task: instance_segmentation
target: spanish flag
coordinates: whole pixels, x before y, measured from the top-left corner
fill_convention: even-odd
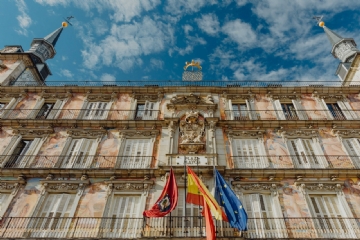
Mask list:
[[[214,216],[217,220],[223,220],[227,221],[227,219],[221,208],[218,204],[214,197],[212,196],[207,188],[192,170],[190,167],[187,167],[188,177],[188,189],[187,193],[186,202],[191,203],[196,205],[200,205],[206,207],[205,204],[206,203]]]

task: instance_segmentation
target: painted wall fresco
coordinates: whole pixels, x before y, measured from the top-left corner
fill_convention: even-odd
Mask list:
[[[264,95],[256,95],[255,100],[255,105],[256,109],[254,109],[259,111],[260,119],[277,119],[276,113],[275,113],[273,105],[269,98]]]
[[[9,128],[7,128],[3,127],[0,131],[0,153],[1,155],[10,142],[13,135],[12,132],[13,131]]]
[[[86,188],[81,199],[80,200],[78,204],[77,210],[74,216],[77,217],[92,217],[99,218],[103,216],[103,211],[104,211],[107,199],[106,196],[107,195],[106,190],[107,187],[105,183],[101,180],[96,180],[100,182],[95,182],[91,184],[88,188]]]
[[[327,120],[326,113],[318,101],[315,100],[315,98],[313,98],[311,94],[304,94],[302,95],[301,96],[301,103],[304,109],[308,111],[306,113],[308,116],[309,120]]]
[[[350,94],[349,93],[348,98],[350,102],[350,104],[353,109],[353,110],[358,111],[356,112],[359,117],[360,115],[360,98],[359,94]]]
[[[133,116],[131,110],[131,101],[132,99],[129,94],[119,94],[118,99],[116,102],[114,102],[112,107],[111,110],[114,110],[109,114],[108,119],[111,120],[125,120],[129,119]]]
[[[58,118],[61,119],[75,119],[79,116],[80,112],[80,110],[82,107],[84,102],[85,96],[84,94],[78,94],[74,93],[71,99],[64,105],[63,109],[60,114]]]
[[[27,117],[32,111],[36,104],[37,100],[41,98],[42,97],[36,94],[30,93],[16,105],[13,110],[9,116],[9,118],[16,118],[23,119]]]
[[[111,168],[115,167],[116,162],[119,151],[120,146],[119,133],[117,130],[112,130],[114,131],[109,131],[107,135],[103,137],[100,143],[99,144],[96,155],[97,155],[96,159],[94,161],[93,167],[106,168]]]
[[[4,67],[0,67],[0,75],[8,71],[8,70],[12,70],[13,69],[13,65],[15,64],[17,60],[2,60],[2,62],[3,66],[6,66]]]
[[[264,140],[265,148],[266,151],[269,156],[270,166],[274,167],[275,168],[293,168],[294,166],[291,158],[286,155],[290,155],[287,149],[287,147],[281,135],[280,135],[276,132],[272,130],[267,130],[264,136]]]

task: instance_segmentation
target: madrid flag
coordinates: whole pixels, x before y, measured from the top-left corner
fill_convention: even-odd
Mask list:
[[[170,175],[162,192],[159,198],[156,202],[151,209],[144,211],[143,214],[146,217],[163,217],[168,214],[176,208],[178,200],[178,189],[173,171],[171,167],[170,174]]]

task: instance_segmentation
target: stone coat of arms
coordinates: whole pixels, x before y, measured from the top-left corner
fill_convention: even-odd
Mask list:
[[[203,138],[205,134],[205,129],[204,120],[199,119],[199,113],[197,112],[191,111],[186,113],[185,118],[184,120],[180,121],[180,148],[184,150],[188,153],[197,153],[199,150],[204,148],[205,144]]]

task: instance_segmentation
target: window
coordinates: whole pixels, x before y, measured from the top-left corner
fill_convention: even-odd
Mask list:
[[[142,212],[144,208],[141,195],[124,195],[115,193],[112,197],[110,202],[107,216],[103,216],[105,217],[101,225],[108,230],[104,233],[104,237],[113,238],[136,238],[141,236],[142,226]]]
[[[348,99],[343,99],[342,101],[332,102],[327,102],[326,103],[324,99],[321,99],[321,103],[324,110],[326,114],[328,119],[333,120],[351,120],[358,119],[357,115],[353,110],[350,104],[347,100]]]
[[[96,139],[88,139],[84,138],[78,139],[73,139],[69,138],[66,143],[63,152],[65,154],[61,154],[62,162],[60,168],[86,168],[91,164],[93,159],[96,152],[99,141]]]
[[[279,202],[275,197],[270,194],[250,193],[252,194],[244,194],[242,198],[249,219],[248,222],[248,234],[253,238],[271,238],[275,236],[281,238],[284,234],[282,229],[286,229],[284,221],[282,218]]]
[[[174,236],[178,237],[195,236],[201,237],[204,236],[206,232],[205,227],[205,222],[204,222],[201,214],[202,208],[201,206],[191,204],[185,202],[185,188],[178,188],[178,202],[177,206],[173,212],[172,211],[172,216],[174,216],[172,224],[172,229],[179,229],[178,231],[174,231]],[[168,219],[168,226],[170,226],[170,219]],[[201,225],[202,229],[199,229]]]
[[[84,114],[83,119],[93,120],[97,120],[106,119],[109,113],[109,111],[111,107],[111,103],[107,102],[89,102],[87,105],[87,107]]]
[[[266,157],[265,149],[261,139],[232,139],[231,142],[232,143],[234,168],[265,168],[269,166],[269,163]]]
[[[45,118],[48,119],[57,119],[59,116],[62,110],[62,109],[67,102],[69,100],[67,99],[63,100],[57,100],[53,105],[51,108],[49,113],[47,114]]]
[[[24,187],[25,181],[21,180],[2,180],[4,181],[0,181],[0,185],[5,186],[1,189],[0,190],[0,218],[3,218],[9,206],[13,199],[16,195],[19,189],[22,189],[20,188]]]
[[[344,146],[346,151],[350,157],[350,160],[351,158],[353,164],[356,168],[360,168],[360,146],[359,139],[355,138],[344,138],[342,140],[343,146]]]
[[[143,104],[137,104],[135,116],[135,120],[155,120],[158,118],[159,106],[159,102],[153,102],[147,101]]]
[[[6,154],[5,152],[7,152],[8,156],[6,156],[5,164],[5,168],[24,168],[30,165],[35,158],[39,151],[42,145],[46,138],[36,138],[32,140],[25,140],[20,137],[22,136],[14,136],[9,145],[9,150],[5,150],[4,153],[2,154]],[[12,143],[15,145],[10,145]]]
[[[252,99],[250,100],[245,100],[245,102],[241,103],[233,103],[233,101],[232,100],[228,100],[228,110],[226,115],[228,120],[257,120],[260,118],[258,114],[255,109],[256,109],[254,100]]]
[[[77,201],[75,202],[76,194],[70,194],[66,193],[58,194],[54,193],[50,193],[46,195],[46,196],[39,210],[40,211],[35,212],[35,218],[31,219],[31,237],[66,237],[67,233],[67,229],[69,228],[72,221],[72,218],[76,209]]]
[[[310,207],[312,214],[314,218],[314,223],[315,227],[320,235],[325,238],[351,238],[355,237],[352,224],[351,225],[352,219],[348,219],[343,208],[342,204],[340,204],[336,195],[329,195],[331,194],[324,195],[320,195],[312,194],[308,196],[310,200]]]
[[[47,118],[54,106],[54,104],[52,103],[47,103],[43,104],[43,105],[39,111],[36,116],[36,119],[47,119]]]
[[[151,145],[152,141],[149,137],[149,139],[126,139],[124,150],[118,152],[123,152],[123,156],[119,155],[118,160],[119,168],[125,169],[130,168],[149,168],[151,163],[152,157],[152,147]]]
[[[298,168],[322,168],[329,167],[326,158],[325,158],[320,145],[316,139],[303,139],[297,138],[299,139],[289,139],[287,142],[288,149],[294,164]]]
[[[300,100],[292,100],[289,104],[288,102],[282,103],[278,100],[274,100],[273,103],[274,108],[278,119],[281,120],[305,120],[309,119],[301,104]]]

